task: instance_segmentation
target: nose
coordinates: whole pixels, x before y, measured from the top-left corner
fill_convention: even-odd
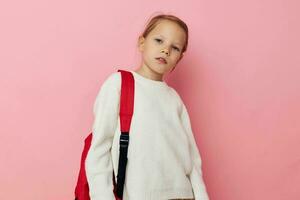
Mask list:
[[[167,49],[163,49],[162,48],[161,53],[167,53],[165,54],[169,55],[169,50]]]

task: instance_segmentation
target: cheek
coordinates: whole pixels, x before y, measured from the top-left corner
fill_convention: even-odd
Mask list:
[[[143,52],[143,55],[142,56],[144,60],[151,60],[154,56],[155,58],[155,54],[154,54],[152,49],[150,48],[145,48]]]
[[[180,57],[180,54],[178,53],[175,54],[177,55],[173,55],[173,59],[171,59],[175,61],[174,62],[178,61]]]
[[[154,46],[147,46],[147,47],[144,52],[146,57],[151,57],[156,56],[157,49],[156,51]]]

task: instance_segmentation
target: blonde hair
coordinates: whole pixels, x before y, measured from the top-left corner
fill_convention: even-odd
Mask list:
[[[188,43],[188,28],[185,22],[184,22],[179,18],[173,15],[169,14],[160,14],[153,17],[149,20],[148,21],[147,25],[146,25],[145,29],[142,33],[140,37],[143,36],[145,39],[149,33],[154,29],[161,20],[168,20],[174,22],[180,26],[185,32],[186,34],[186,38],[185,43],[182,49],[182,52],[180,53],[184,53],[187,49]]]

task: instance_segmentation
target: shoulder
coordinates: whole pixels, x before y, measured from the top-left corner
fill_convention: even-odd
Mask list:
[[[107,98],[115,96],[120,94],[121,79],[121,75],[120,72],[113,72],[109,74],[104,78],[104,80],[99,84],[99,88],[96,97],[96,102],[98,99],[102,99],[103,97]]]
[[[121,72],[113,72],[109,74],[105,79],[103,83],[103,84],[111,86],[116,87],[121,83]]]
[[[118,97],[120,96],[120,92],[119,90],[121,82],[121,77],[120,72],[112,72],[106,76],[100,85],[97,93],[95,103],[95,107],[100,103],[98,102],[102,102],[105,100],[109,99],[109,101],[118,100],[117,96]]]
[[[179,107],[179,111],[181,112],[183,107],[184,107],[184,103],[182,98],[180,94],[175,90],[177,89],[172,88],[174,87],[169,86],[171,94],[174,100],[178,106]]]
[[[114,88],[118,90],[120,89],[121,83],[121,72],[113,72],[109,74],[104,80],[101,86],[103,88]]]

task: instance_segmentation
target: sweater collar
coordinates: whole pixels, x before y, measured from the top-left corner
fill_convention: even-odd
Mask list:
[[[127,70],[130,71],[132,73],[136,81],[137,80],[138,80],[148,85],[159,86],[163,87],[168,85],[167,84],[163,79],[163,81],[153,80],[145,77],[132,70]]]

